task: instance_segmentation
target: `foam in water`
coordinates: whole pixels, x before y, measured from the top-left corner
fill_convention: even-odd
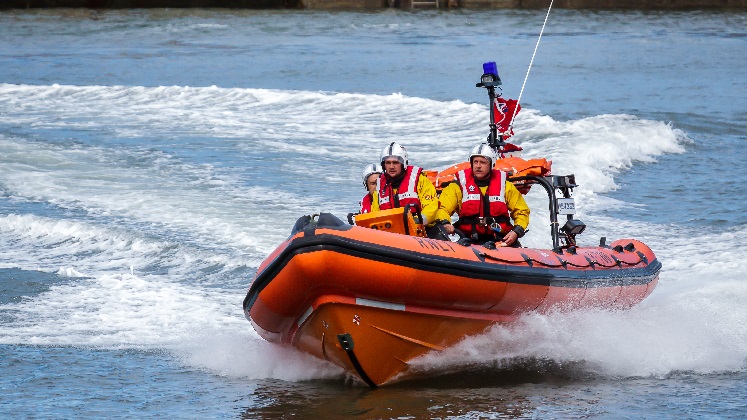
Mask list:
[[[190,343],[185,343],[178,352],[182,360],[188,365],[202,368],[223,376],[250,379],[279,379],[289,381],[299,381],[313,379],[323,379],[343,376],[343,372],[341,368],[291,348],[281,346],[253,337],[232,334],[218,335],[210,333],[193,338]]]
[[[48,202],[64,208],[82,209],[92,216],[118,216],[143,223],[160,224],[177,232],[199,233],[197,240],[208,238],[214,243],[228,242],[233,246],[238,245],[253,251],[258,246],[263,253],[271,249],[271,243],[262,243],[265,236],[254,232],[259,228],[268,229],[274,226],[261,223],[261,208],[267,201],[267,188],[259,186],[238,191],[231,181],[223,180],[208,167],[187,165],[166,156],[160,157],[146,151],[128,152],[129,156],[101,148],[71,149],[67,147],[32,143],[0,138],[0,150],[5,152],[0,160],[3,164],[4,189],[14,196],[30,200]],[[279,228],[274,243],[285,235],[285,229]],[[288,202],[292,202],[294,197],[276,191]],[[138,159],[138,166],[132,166],[132,159]],[[29,166],[37,170],[29,173]]]
[[[623,311],[577,311],[569,313],[531,314],[524,316],[515,325],[494,327],[486,334],[466,340],[441,354],[431,354],[413,363],[416,370],[448,370],[460,366],[500,364],[505,367],[528,360],[552,360],[560,364],[584,363],[586,369],[600,375],[629,377],[642,376],[663,376],[680,370],[706,374],[747,370],[747,314],[741,306],[747,296],[747,287],[742,273],[747,272],[747,261],[740,250],[747,244],[747,228],[694,238],[674,228],[662,227],[661,231],[649,238],[650,242],[663,245],[658,257],[665,265],[654,293],[636,307]],[[720,244],[733,244],[732,248],[725,250]]]

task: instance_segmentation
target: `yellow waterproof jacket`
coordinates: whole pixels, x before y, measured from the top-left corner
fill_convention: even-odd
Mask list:
[[[530,210],[523,196],[511,182],[506,181],[505,190],[505,198],[507,207],[514,225],[518,225],[526,230],[528,226],[529,220]],[[450,221],[452,214],[460,212],[463,195],[461,186],[457,182],[453,182],[443,189],[439,198],[439,208],[436,216],[438,220],[443,220]],[[482,195],[486,195],[487,186],[480,188]]]
[[[438,197],[434,186],[430,180],[425,175],[421,173],[418,180],[417,191],[418,198],[421,204],[421,213],[424,219],[424,224],[430,226],[434,225],[437,220],[436,215],[439,209]],[[373,195],[372,211],[380,211],[378,199],[379,196],[378,191]],[[397,189],[394,189],[394,194],[397,194]]]

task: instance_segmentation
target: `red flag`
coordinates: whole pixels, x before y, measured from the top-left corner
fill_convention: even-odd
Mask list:
[[[494,116],[495,124],[496,124],[499,135],[503,135],[504,141],[514,134],[511,126],[512,120],[516,113],[518,113],[521,107],[517,100],[512,99],[506,100],[500,96],[495,99]]]

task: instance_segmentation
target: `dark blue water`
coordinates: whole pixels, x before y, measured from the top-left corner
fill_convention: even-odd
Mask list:
[[[747,351],[747,252],[747,227],[744,161],[747,156],[747,14],[736,12],[604,12],[553,10],[525,88],[520,91],[546,11],[359,12],[154,10],[114,11],[56,10],[0,13],[0,339],[0,413],[11,418],[63,417],[194,417],[529,418],[745,418]],[[497,61],[506,97],[523,97],[515,138],[529,157],[550,157],[555,172],[578,175],[577,203],[588,231],[580,240],[595,244],[600,236],[642,238],[665,265],[656,291],[638,307],[624,313],[580,313],[554,317],[530,316],[515,328],[497,329],[428,364],[435,376],[373,391],[345,376],[336,368],[262,341],[243,317],[240,304],[259,262],[286,237],[297,216],[323,211],[346,215],[363,195],[357,174],[390,140],[406,143],[416,164],[437,169],[464,158],[467,149],[487,135],[486,92],[475,87],[484,61]],[[546,246],[543,197],[531,193],[526,197],[533,210],[527,245]]]

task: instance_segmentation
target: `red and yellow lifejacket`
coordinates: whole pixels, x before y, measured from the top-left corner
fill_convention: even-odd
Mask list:
[[[500,227],[501,232],[505,233],[512,229],[508,209],[505,201],[505,186],[507,175],[504,171],[492,170],[490,181],[485,195],[483,195],[473,176],[471,168],[457,172],[457,177],[462,190],[462,201],[459,213],[459,229],[468,236],[474,233],[485,235],[495,234],[490,227]]]
[[[394,194],[394,187],[388,182],[385,171],[381,174],[377,183],[379,210],[385,210],[404,207],[410,203],[413,213],[422,208],[417,192],[418,180],[423,169],[416,166],[407,166],[405,170],[404,176],[397,190],[397,194]]]

